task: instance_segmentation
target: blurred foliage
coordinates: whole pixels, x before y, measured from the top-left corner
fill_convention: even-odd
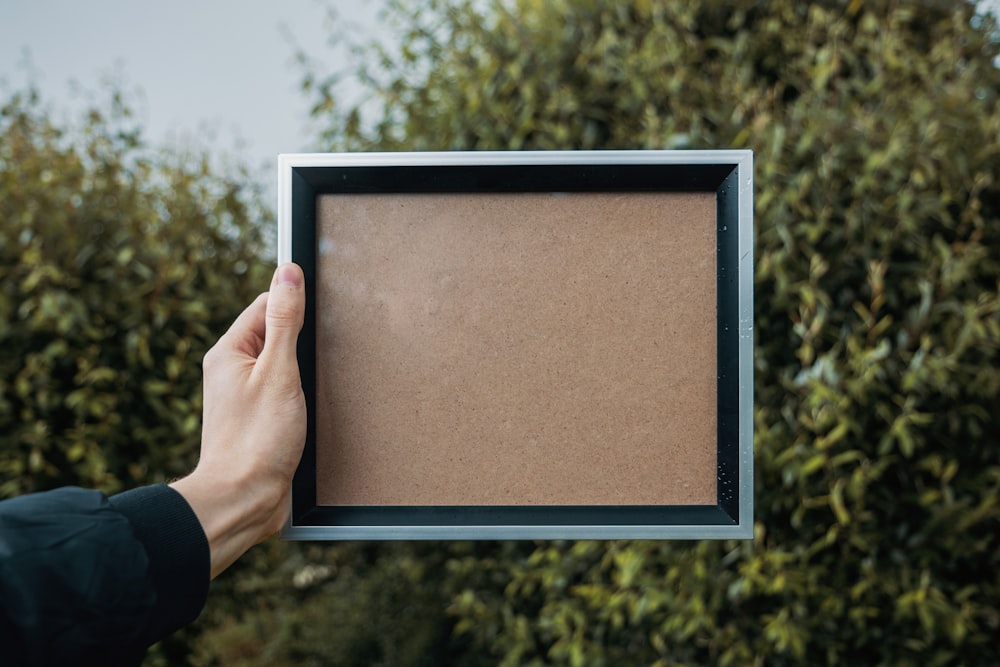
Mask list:
[[[198,638],[191,664],[202,667],[210,665],[364,667],[432,667],[457,664],[479,667],[495,664],[495,660],[476,646],[471,637],[453,632],[456,620],[447,609],[464,584],[483,576],[496,577],[496,572],[480,567],[467,578],[456,576],[457,556],[466,556],[478,563],[479,559],[514,553],[522,547],[517,543],[458,543],[445,546],[422,543],[395,543],[293,544],[272,542],[258,548],[238,563],[234,594],[219,611],[210,604],[200,623],[209,628]],[[483,580],[483,587],[495,587],[503,583]]]
[[[207,156],[158,154],[143,147],[140,130],[122,96],[113,90],[106,109],[91,108],[78,128],[58,128],[34,91],[13,92],[0,108],[0,446],[0,498],[74,483],[115,492],[138,484],[178,477],[192,470],[200,439],[201,357],[267,280],[261,252],[260,203],[240,175],[224,178],[211,174]]]
[[[996,21],[969,2],[891,0],[619,2],[611,0],[433,0],[392,5],[402,41],[372,48],[360,71],[370,93],[359,105],[339,107],[337,78],[309,69],[302,80],[317,119],[325,119],[324,147],[345,150],[661,148],[753,148],[756,156],[756,527],[753,541],[421,545],[372,547],[367,567],[349,574],[358,584],[339,589],[334,578],[301,589],[302,605],[281,629],[302,656],[329,656],[338,635],[306,636],[307,628],[338,626],[347,595],[352,599],[352,644],[419,620],[417,632],[445,605],[456,624],[451,647],[470,642],[450,664],[557,665],[994,665],[1000,663],[1000,374],[1000,78]],[[415,615],[383,604],[402,587],[425,612]],[[343,664],[380,664],[359,653]],[[431,574],[440,594],[428,596]]]

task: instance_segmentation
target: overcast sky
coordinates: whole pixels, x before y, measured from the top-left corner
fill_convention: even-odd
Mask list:
[[[130,98],[139,108],[147,138],[157,144],[168,144],[209,130],[217,136],[212,146],[235,153],[269,180],[276,169],[276,154],[314,149],[310,142],[316,135],[308,119],[308,100],[298,89],[302,74],[293,59],[298,47],[333,69],[347,58],[346,49],[329,47],[330,34],[348,27],[353,39],[366,42],[368,36],[383,38],[387,29],[377,20],[382,1],[340,0],[174,0],[162,2],[127,0],[0,0],[0,78],[11,88],[21,88],[30,78],[54,107],[68,110],[83,104],[78,93],[74,98],[72,80],[85,90],[100,91],[102,78],[112,77],[124,82],[127,90],[141,89],[143,95]],[[332,6],[340,17],[334,25],[327,20],[327,6]]]

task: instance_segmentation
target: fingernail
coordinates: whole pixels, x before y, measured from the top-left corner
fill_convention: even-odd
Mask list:
[[[294,263],[285,263],[278,267],[275,273],[275,284],[297,288],[302,285],[302,275],[300,270]]]

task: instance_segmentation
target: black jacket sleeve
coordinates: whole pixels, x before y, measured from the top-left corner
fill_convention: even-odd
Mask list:
[[[196,618],[205,603],[210,577],[209,545],[196,516],[181,495],[166,485],[151,485],[108,498],[99,492],[70,487],[0,502],[0,654],[5,665],[140,664],[148,646]]]

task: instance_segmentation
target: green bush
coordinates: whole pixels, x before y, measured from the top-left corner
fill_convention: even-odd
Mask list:
[[[338,108],[335,81],[309,71],[304,81],[319,117],[329,119],[324,141],[337,149],[752,148],[756,155],[756,539],[745,542],[540,543],[533,549],[464,554],[457,544],[439,585],[472,658],[479,652],[504,665],[997,664],[1000,605],[1000,120],[997,26],[971,3],[901,0],[619,2],[610,0],[466,0],[397,6],[403,41],[377,50],[365,75],[372,97],[360,107]],[[358,614],[390,624],[360,599]],[[384,569],[375,564],[369,575],[376,582]]]
[[[178,477],[192,470],[200,440],[201,356],[267,281],[259,217],[262,210],[245,178],[213,176],[206,156],[161,154],[144,147],[139,130],[121,96],[113,91],[107,110],[92,108],[78,126],[68,131],[57,126],[34,91],[12,92],[0,110],[0,498],[72,483],[114,492],[140,484]]]
[[[240,611],[207,620],[208,629],[199,637],[191,663],[199,667],[211,665],[351,667],[363,665],[367,667],[433,667],[457,664],[479,667],[495,664],[466,638],[453,634],[455,620],[446,613],[452,597],[459,591],[450,570],[456,550],[418,544],[399,543],[389,546],[374,543],[314,544],[293,550],[286,544],[272,543],[269,567],[257,567],[252,575],[241,575],[232,606]],[[472,545],[464,545],[458,551],[472,554]]]

